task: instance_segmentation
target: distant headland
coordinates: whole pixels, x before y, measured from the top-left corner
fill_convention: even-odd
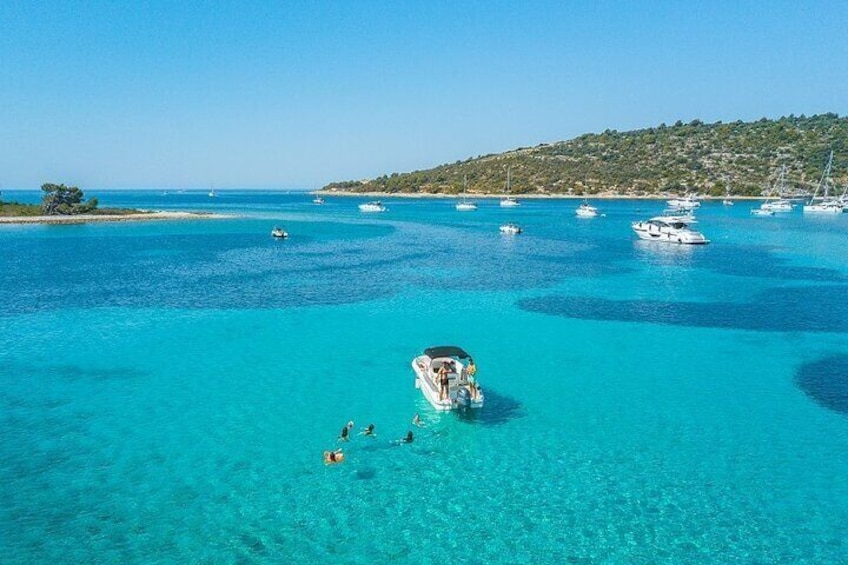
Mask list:
[[[848,118],[828,113],[809,117],[792,115],[774,120],[764,118],[753,122],[706,123],[696,120],[625,132],[607,130],[599,134],[585,134],[574,139],[471,158],[425,170],[385,175],[374,179],[332,182],[317,192],[326,195],[397,196],[457,196],[463,189],[463,179],[467,179],[467,194],[476,197],[502,197],[506,192],[519,197],[562,198],[656,198],[686,193],[696,193],[709,197],[760,197],[775,180],[777,168],[787,166],[789,195],[804,195],[819,182],[822,169],[830,151],[834,151],[833,168],[836,184],[848,184]],[[507,192],[507,173],[511,181]]]

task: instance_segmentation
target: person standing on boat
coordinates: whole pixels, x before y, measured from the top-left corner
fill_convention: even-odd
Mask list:
[[[443,363],[438,371],[439,383],[439,400],[445,400],[448,396],[448,385],[449,381],[448,374],[448,368],[446,363]]]
[[[475,376],[477,371],[477,368],[472,358],[470,358],[466,369],[466,373],[468,378],[469,384],[469,388],[473,398],[477,398],[477,387],[476,380]]]

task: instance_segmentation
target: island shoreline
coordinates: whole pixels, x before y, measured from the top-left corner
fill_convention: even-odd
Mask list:
[[[451,194],[441,193],[404,193],[331,191],[322,189],[310,192],[311,195],[326,197],[355,197],[387,199],[392,198],[417,199],[431,198],[438,199],[500,199],[510,197],[519,200],[650,200],[654,201],[681,198],[679,194],[646,195],[595,194],[591,195],[546,194],[486,193]],[[720,202],[724,200],[737,201],[751,201],[764,200],[766,196],[700,196],[697,200]]]

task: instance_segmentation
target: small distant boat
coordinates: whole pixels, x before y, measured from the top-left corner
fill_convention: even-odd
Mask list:
[[[691,229],[690,222],[682,219],[666,216],[658,216],[645,221],[632,222],[632,228],[641,239],[653,241],[694,245],[710,243],[701,233]]]
[[[379,201],[371,201],[373,202],[364,203],[359,205],[358,208],[361,212],[370,213],[377,213],[386,212],[387,208]]]
[[[583,218],[588,218],[597,217],[599,214],[597,208],[589,204],[585,199],[578,207],[576,210],[576,216]]]
[[[499,229],[500,233],[508,235],[516,235],[522,233],[522,228],[516,224],[512,223],[506,223],[508,224],[501,225]]]
[[[415,385],[436,410],[447,411],[463,408],[481,408],[484,403],[484,395],[476,380],[476,368],[472,364],[470,355],[461,348],[454,346],[441,346],[425,349],[423,353],[412,360],[412,367],[416,376]],[[446,384],[441,382],[444,377]]]
[[[510,168],[508,165],[507,170],[507,176],[506,191],[507,195],[500,200],[500,207],[517,207],[521,205],[516,199],[511,196],[510,175]]]
[[[775,211],[770,209],[766,209],[761,207],[759,208],[753,208],[750,213],[755,216],[775,216]]]
[[[315,197],[312,202],[315,204],[320,205],[321,205],[325,204],[325,200],[321,197]]]
[[[819,184],[816,189],[812,197],[807,204],[803,206],[803,213],[826,214],[840,214],[844,212],[845,207],[844,194],[842,197],[833,199],[829,197],[830,184],[831,182],[830,175],[832,167],[833,154],[833,150],[831,150],[829,158]],[[820,189],[824,196],[818,197]]]
[[[272,230],[271,233],[272,237],[276,239],[284,239],[288,237],[288,233],[284,230],[281,228],[275,226]]]
[[[726,184],[726,194],[724,199],[721,203],[725,206],[733,206],[734,204],[733,200],[730,199],[730,188],[729,181],[725,176]]]
[[[477,204],[473,202],[466,199],[467,189],[467,177],[464,177],[464,181],[463,194],[462,200],[455,205],[456,211],[477,211]]]
[[[208,193],[208,197],[213,198],[217,197],[217,195],[214,189]]]

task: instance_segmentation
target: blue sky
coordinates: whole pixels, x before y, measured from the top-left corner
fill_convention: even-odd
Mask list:
[[[614,128],[621,131],[698,118],[707,122],[848,111],[848,2],[499,2],[247,2],[35,2],[0,1],[0,188],[35,188],[50,180],[90,188],[316,188],[335,180],[369,178]]]

